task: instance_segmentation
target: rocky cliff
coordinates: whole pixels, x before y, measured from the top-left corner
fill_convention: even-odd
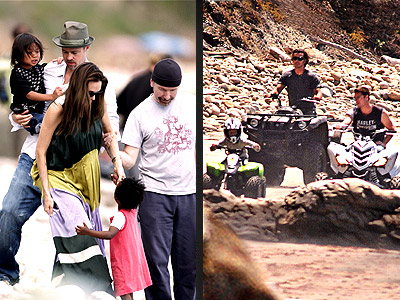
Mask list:
[[[322,39],[342,46],[378,61],[382,55],[400,58],[400,2],[396,0],[365,0],[355,1],[333,0],[246,0],[244,1],[204,1],[203,14],[204,50],[230,50],[234,49],[255,54],[264,54],[272,47],[293,48],[311,45],[324,51],[326,55],[338,58],[349,58],[347,53],[323,46],[318,40]]]

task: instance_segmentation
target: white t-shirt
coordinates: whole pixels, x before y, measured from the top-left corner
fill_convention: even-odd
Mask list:
[[[125,126],[122,139],[123,143],[140,149],[141,153],[141,157],[138,165],[141,177],[145,186],[144,190],[169,195],[185,195],[195,193],[196,189],[195,180],[195,148],[196,130],[195,130],[196,118],[195,95],[178,92],[177,96],[169,105],[165,106],[161,105],[154,100],[152,95],[147,98],[130,113]]]
[[[115,227],[119,229],[117,230],[120,230],[124,228],[126,220],[125,216],[122,212],[118,211],[114,216],[112,221],[110,225]]]

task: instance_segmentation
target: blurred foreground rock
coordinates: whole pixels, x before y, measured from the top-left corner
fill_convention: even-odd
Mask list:
[[[216,299],[225,300],[254,299],[252,300],[276,300],[281,299],[266,285],[264,275],[257,268],[247,252],[243,243],[229,227],[223,223],[216,220],[208,210],[204,211],[203,257],[203,300],[212,300]]]

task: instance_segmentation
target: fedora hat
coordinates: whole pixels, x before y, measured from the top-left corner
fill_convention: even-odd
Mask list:
[[[53,41],[57,46],[67,48],[73,48],[84,47],[89,45],[95,40],[94,37],[89,36],[88,31],[87,25],[83,23],[71,21],[64,22],[64,30],[62,34],[53,38]]]

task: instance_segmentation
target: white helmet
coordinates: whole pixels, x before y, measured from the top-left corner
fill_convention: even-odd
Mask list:
[[[240,139],[242,128],[241,121],[235,118],[229,118],[225,121],[224,126],[224,131],[225,137],[233,143],[238,143]],[[235,132],[232,131],[235,130]]]

